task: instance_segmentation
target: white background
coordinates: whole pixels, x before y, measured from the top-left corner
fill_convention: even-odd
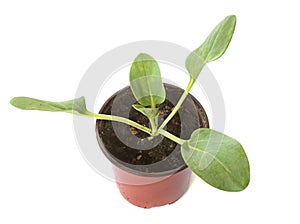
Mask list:
[[[300,17],[297,1],[236,1],[232,0],[182,1],[111,1],[47,1],[11,1],[0,2],[0,134],[0,223],[103,223],[107,221],[127,223],[265,223],[299,223],[299,155],[299,94],[299,66],[300,36],[298,32]],[[251,182],[248,188],[240,193],[230,193],[219,191],[196,179],[187,193],[175,204],[147,210],[132,206],[122,198],[114,184],[94,172],[83,159],[77,147],[73,132],[72,117],[66,114],[52,114],[32,111],[24,112],[9,106],[9,100],[14,96],[24,95],[52,100],[64,100],[73,98],[79,81],[87,69],[99,56],[120,45],[139,40],[166,40],[194,50],[216,24],[229,14],[237,14],[237,26],[233,40],[226,54],[219,60],[208,65],[221,86],[226,106],[226,133],[241,141],[248,155],[251,165]]]

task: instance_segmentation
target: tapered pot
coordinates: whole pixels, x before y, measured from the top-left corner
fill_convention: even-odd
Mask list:
[[[149,135],[135,128],[122,123],[102,120],[97,120],[96,125],[96,135],[101,150],[110,161],[113,169],[117,185],[122,195],[126,200],[135,205],[140,207],[147,208],[169,204],[174,202],[180,198],[188,189],[191,172],[184,162],[181,155],[180,145],[165,137],[159,136],[149,139]],[[165,129],[174,135],[183,139],[188,139],[194,130],[202,127],[208,128],[209,126],[207,115],[199,102],[191,95],[189,95],[179,111],[168,124]],[[131,107],[136,101],[129,86],[119,91],[109,98],[98,113],[115,115],[125,117],[135,121],[150,128],[149,119]],[[159,123],[162,123],[172,110],[177,103],[184,90],[169,84],[164,84],[166,91],[166,101],[159,106]]]

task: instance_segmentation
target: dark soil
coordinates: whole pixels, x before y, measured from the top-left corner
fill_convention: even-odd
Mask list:
[[[185,167],[180,151],[180,146],[171,140],[162,136],[158,136],[152,139],[148,139],[149,135],[133,127],[117,122],[97,120],[96,125],[97,137],[101,148],[108,158],[116,165],[136,174],[140,172],[145,173],[152,174],[157,172],[162,174],[176,171]],[[165,129],[169,132],[183,139],[188,139],[193,131],[200,127],[208,127],[208,120],[205,111],[197,100],[193,96],[189,95],[181,108],[178,112],[168,124]],[[136,103],[135,99],[131,91],[130,87],[126,87],[115,94],[104,104],[99,113],[116,115],[128,118],[150,128],[149,120],[144,115],[132,108],[132,104]],[[183,92],[184,91],[176,87],[165,83],[167,98],[165,102],[158,106],[159,110],[159,123],[160,125],[171,112]]]

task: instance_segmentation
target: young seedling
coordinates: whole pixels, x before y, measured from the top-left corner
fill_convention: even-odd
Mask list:
[[[16,107],[25,110],[38,110],[56,112],[65,112],[77,115],[89,117],[102,120],[109,120],[124,123],[136,128],[150,135],[150,139],[158,135],[162,135],[181,145],[181,153],[185,162],[195,174],[212,186],[225,191],[240,191],[244,189],[248,186],[250,179],[250,169],[248,160],[243,148],[238,141],[224,134],[208,128],[201,128],[194,131],[188,140],[181,139],[163,129],[180,108],[190,91],[206,63],[219,59],[224,54],[232,38],[235,29],[236,21],[236,17],[232,15],[227,17],[217,25],[201,46],[192,52],[186,59],[186,68],[190,75],[190,80],[184,92],[173,110],[159,127],[158,122],[159,110],[157,106],[165,101],[166,93],[163,84],[158,64],[153,57],[144,53],[139,54],[135,59],[131,66],[129,79],[131,89],[138,103],[133,105],[133,108],[146,116],[149,120],[151,129],[126,118],[112,115],[100,114],[94,113],[87,110],[84,96],[73,100],[60,102],[52,102],[26,97],[16,97],[12,99],[10,103]]]

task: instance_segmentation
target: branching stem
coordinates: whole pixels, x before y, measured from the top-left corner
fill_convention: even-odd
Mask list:
[[[150,129],[149,128],[137,123],[137,122],[130,120],[126,118],[121,117],[112,115],[101,114],[97,114],[90,112],[89,113],[85,115],[90,116],[91,116],[97,119],[104,120],[115,121],[123,123],[129,125],[138,129],[150,135],[152,135],[152,130]],[[183,140],[172,134],[162,129],[158,133],[171,140],[181,145],[186,141],[184,140]]]
[[[195,82],[195,80],[191,77],[187,87],[186,89],[179,100],[177,104],[169,115],[164,121],[159,128],[157,132],[160,133],[163,129],[170,121],[178,111],[182,105],[184,101],[188,95],[191,89]]]

